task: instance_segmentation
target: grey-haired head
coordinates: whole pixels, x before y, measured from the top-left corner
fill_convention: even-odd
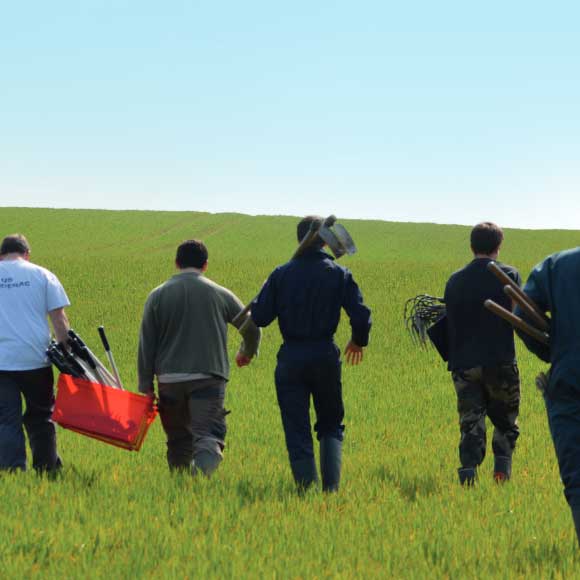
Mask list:
[[[25,236],[17,233],[6,236],[2,241],[0,248],[0,256],[4,256],[10,254],[16,254],[25,255],[30,252],[30,246]]]

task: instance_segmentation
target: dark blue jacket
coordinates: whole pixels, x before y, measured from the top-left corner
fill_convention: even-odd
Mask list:
[[[269,277],[251,307],[252,318],[257,326],[262,327],[267,326],[277,317],[281,333],[286,343],[300,343],[332,341],[339,322],[341,308],[344,308],[350,319],[353,342],[360,346],[367,346],[371,324],[370,310],[363,303],[363,297],[349,270],[337,264],[331,256],[320,250],[309,250],[302,256],[276,268]]]
[[[560,379],[580,387],[580,247],[551,255],[533,269],[523,290],[538,304],[542,312],[551,312],[550,346],[546,347],[523,333],[518,333],[528,348],[543,360],[552,364],[550,375],[550,385],[555,385]],[[515,312],[520,316],[526,317],[518,307]]]
[[[476,258],[463,268],[452,275],[446,285],[444,300],[446,306],[449,356],[448,370],[468,369],[479,366],[492,366],[515,361],[514,332],[509,324],[486,309],[484,303],[486,299],[492,299],[503,307],[511,310],[511,299],[504,293],[502,283],[486,268],[492,260],[488,258]],[[499,267],[520,287],[521,278],[517,270],[511,266],[496,262]]]

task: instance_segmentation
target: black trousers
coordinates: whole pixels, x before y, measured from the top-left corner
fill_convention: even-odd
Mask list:
[[[341,367],[339,351],[334,343],[316,344],[284,344],[278,354],[278,361],[275,373],[277,394],[289,457],[292,462],[314,457],[310,418],[310,400],[312,396],[316,416],[315,430],[318,438],[331,437],[342,440],[344,428],[342,422],[344,418],[344,407],[342,398]]]
[[[26,430],[32,452],[33,466],[38,471],[51,471],[59,468],[62,464],[57,452],[55,425],[51,419],[55,401],[52,366],[28,371],[0,371],[0,469],[26,469],[26,452],[23,426]],[[26,411],[22,415],[22,396],[26,404]]]

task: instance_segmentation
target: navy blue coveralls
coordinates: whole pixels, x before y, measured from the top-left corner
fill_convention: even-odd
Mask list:
[[[551,314],[550,346],[545,346],[522,333],[518,332],[528,348],[544,361],[551,363],[548,385],[544,392],[544,396],[550,429],[559,465],[561,477],[565,487],[565,495],[573,513],[577,531],[580,539],[580,247],[551,255],[534,268],[524,288],[525,293],[537,303],[541,310]],[[515,314],[526,317],[518,307]]]
[[[284,341],[279,351],[275,379],[278,398],[290,461],[294,463],[314,457],[309,412],[310,396],[312,396],[317,418],[315,429],[318,439],[332,437],[342,441],[344,410],[342,396],[340,352],[332,339],[339,323],[341,308],[344,308],[350,319],[353,342],[360,346],[367,346],[371,324],[370,310],[363,304],[362,295],[349,270],[335,263],[333,258],[324,251],[311,249],[301,256],[275,269],[269,277],[251,308],[251,316],[258,327],[267,326],[277,318]]]

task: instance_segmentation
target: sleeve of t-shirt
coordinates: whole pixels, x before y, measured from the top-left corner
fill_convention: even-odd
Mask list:
[[[47,280],[46,290],[47,304],[47,309],[49,312],[64,307],[70,306],[70,302],[66,293],[62,285],[58,279],[54,274],[47,272],[46,278]]]
[[[239,313],[244,307],[244,305],[238,297],[232,292],[228,290],[224,289],[223,295],[225,303],[226,317],[227,322],[231,322]]]

